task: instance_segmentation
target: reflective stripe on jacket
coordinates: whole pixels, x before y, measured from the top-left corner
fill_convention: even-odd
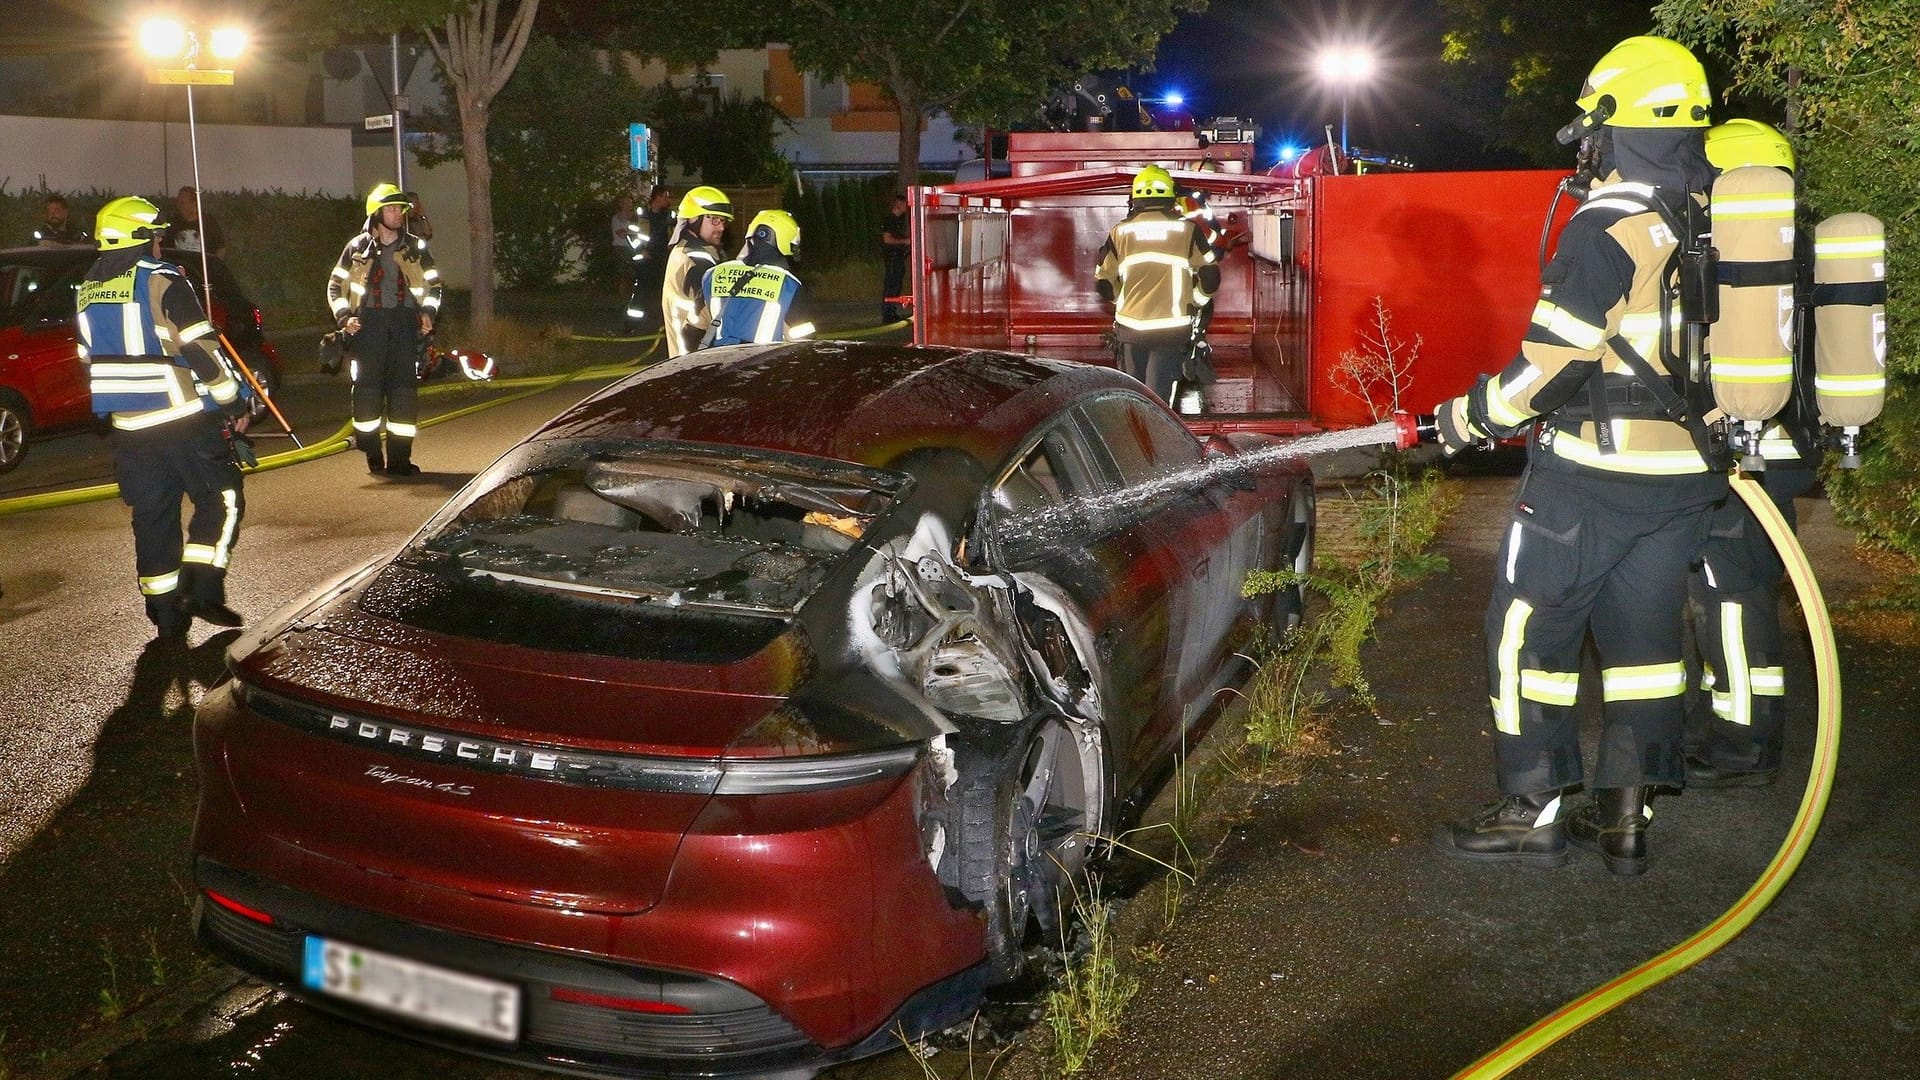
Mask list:
[[[378,254],[378,243],[371,231],[363,231],[348,241],[329,277],[327,295],[330,310],[337,323],[357,314],[364,301],[368,278]],[[437,315],[441,304],[443,288],[441,278],[425,240],[403,230],[394,244],[394,264],[401,275],[405,294],[412,306],[429,315]]]
[[[771,265],[751,266],[739,259],[717,265],[707,273],[702,289],[707,299],[707,313],[713,329],[710,345],[784,342],[789,336],[785,318],[800,289],[800,280],[785,268]]]
[[[1649,416],[1615,417],[1611,424],[1612,452],[1604,452],[1594,420],[1550,416],[1564,405],[1584,402],[1589,378],[1630,379],[1633,372],[1612,344],[1616,336],[1629,344],[1658,375],[1668,375],[1662,353],[1680,350],[1679,327],[1662,325],[1662,298],[1669,262],[1682,240],[1647,201],[1656,197],[1651,186],[1620,181],[1617,176],[1594,188],[1564,230],[1554,256],[1543,275],[1541,294],[1517,356],[1499,373],[1450,403],[1457,429],[1481,437],[1521,431],[1537,417],[1548,417],[1549,425],[1541,440],[1541,450],[1579,466],[1624,475],[1679,475],[1711,472],[1683,423]]]
[[[76,325],[88,363],[92,410],[98,416],[111,416],[115,427],[128,431],[148,428],[217,409],[240,398],[239,384],[209,345],[197,344],[214,333],[178,266],[142,257],[112,277],[95,278],[92,270],[77,290]],[[202,361],[198,374],[182,354],[188,346],[208,352],[212,362]]]
[[[1209,299],[1219,280],[1217,257],[1200,230],[1169,205],[1138,209],[1112,229],[1102,250],[1095,277],[1113,287],[1116,334],[1123,340],[1184,335],[1189,330],[1193,313]]]

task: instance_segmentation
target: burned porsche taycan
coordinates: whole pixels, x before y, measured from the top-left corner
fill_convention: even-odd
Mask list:
[[[201,939],[235,965],[354,1019],[471,1052],[593,1074],[801,1075],[964,1018],[987,987],[1016,973],[1035,931],[1072,904],[1070,885],[1247,673],[1237,652],[1260,627],[1298,620],[1298,592],[1241,597],[1247,571],[1309,564],[1314,517],[1310,474],[1255,434],[1199,442],[1137,383],[1108,369],[997,353],[819,342],[706,350],[632,376],[565,412],[480,474],[397,552],[342,577],[252,630],[230,650],[233,677],[205,701],[194,730],[202,791],[194,841]]]

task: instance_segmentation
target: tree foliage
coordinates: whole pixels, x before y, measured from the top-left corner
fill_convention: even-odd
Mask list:
[[[537,33],[524,51],[518,71],[495,101],[486,150],[496,169],[492,195],[496,213],[498,264],[502,280],[511,287],[543,287],[566,276],[574,246],[598,244],[613,204],[631,184],[626,135],[628,123],[643,112],[648,95],[620,66],[608,64],[600,51]],[[465,156],[464,140],[454,134],[442,150],[421,156],[424,161]],[[592,235],[582,234],[594,222]]]
[[[1447,28],[1443,34],[1442,60],[1471,124],[1488,147],[1514,151],[1535,164],[1546,167],[1570,166],[1570,151],[1554,142],[1553,133],[1575,115],[1573,100],[1588,71],[1607,49],[1623,38],[1649,32],[1651,17],[1648,6],[1627,3],[1543,4],[1533,0],[1439,0]]]
[[[735,90],[713,105],[693,92],[664,84],[647,91],[637,116],[657,128],[662,155],[705,183],[721,186],[772,186],[784,183],[790,177],[790,165],[778,149],[778,139],[781,129],[792,125],[774,105],[760,98],[748,99]]]
[[[762,40],[788,42],[798,68],[826,76],[876,84],[893,100],[900,118],[899,160],[902,178],[910,182],[918,168],[920,118],[942,109],[962,122],[993,123],[1031,114],[1052,88],[1088,71],[1148,65],[1160,38],[1171,31],[1180,13],[1204,9],[1205,0],[1112,0],[1091,10],[1079,0],[924,0],[912,4],[891,0],[800,0],[782,5],[736,1],[740,21],[762,32]]]
[[[1863,211],[1879,217],[1888,229],[1888,397],[1882,419],[1868,428],[1863,467],[1854,473],[1835,472],[1828,487],[1840,513],[1867,536],[1920,557],[1920,363],[1914,344],[1920,306],[1902,286],[1920,248],[1920,221],[1913,194],[1920,186],[1920,79],[1916,69],[1920,0],[1664,0],[1655,7],[1659,31],[1726,62],[1729,88],[1778,104],[1795,141],[1802,199],[1815,220],[1840,212]]]

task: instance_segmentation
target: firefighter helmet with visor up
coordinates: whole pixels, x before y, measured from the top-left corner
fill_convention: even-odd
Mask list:
[[[702,185],[690,189],[679,203],[677,215],[681,221],[690,221],[702,216],[715,216],[731,221],[733,217],[732,207],[727,195],[716,187]]]
[[[383,182],[375,186],[369,193],[365,202],[366,213],[370,219],[380,212],[385,206],[397,205],[411,210],[412,203],[396,184]]]
[[[1576,100],[1587,128],[1603,124],[1618,128],[1707,128],[1712,100],[1703,67],[1691,52],[1677,42],[1658,36],[1637,36],[1623,40],[1608,51],[1592,69]]]
[[[137,196],[127,196],[108,201],[97,214],[94,234],[99,250],[118,250],[147,243],[160,234],[162,224],[159,220],[160,212],[152,202]]]

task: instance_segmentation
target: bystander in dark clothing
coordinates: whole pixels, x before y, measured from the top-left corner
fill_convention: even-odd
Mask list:
[[[881,239],[884,268],[883,291],[881,302],[881,317],[884,322],[895,322],[907,317],[911,307],[896,302],[894,298],[902,296],[907,288],[907,271],[912,249],[907,197],[895,194],[882,230]]]

